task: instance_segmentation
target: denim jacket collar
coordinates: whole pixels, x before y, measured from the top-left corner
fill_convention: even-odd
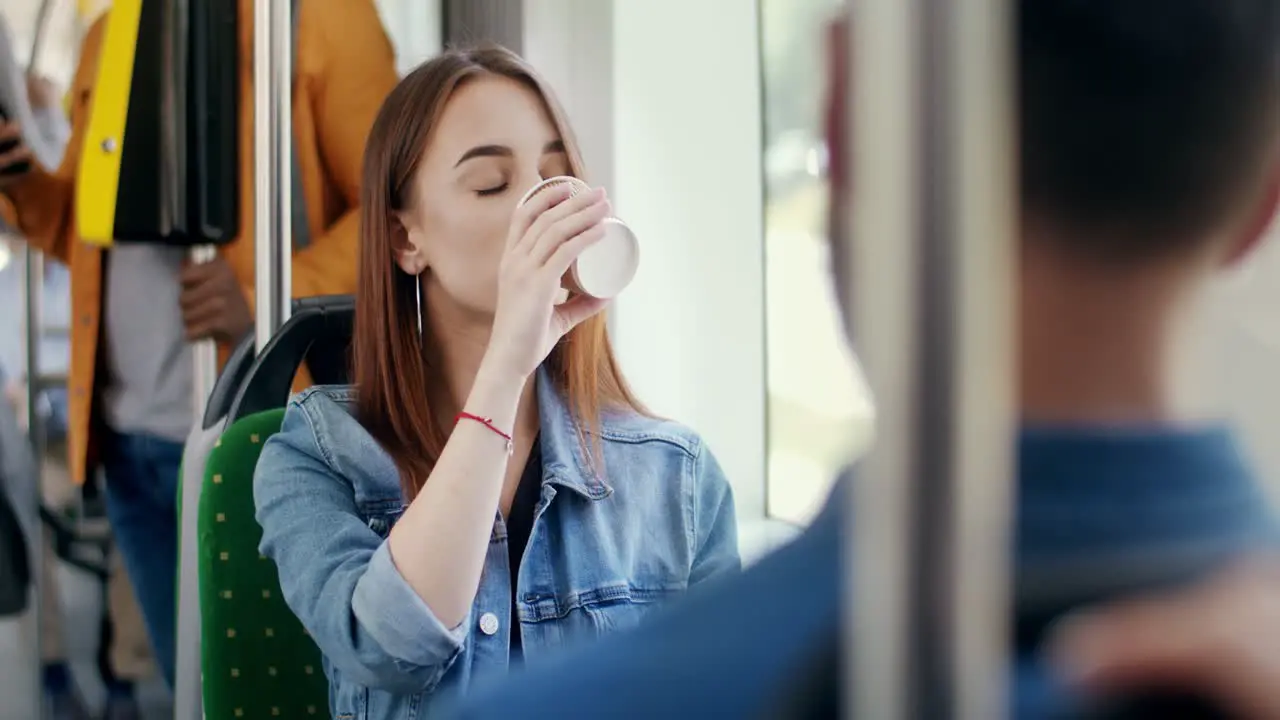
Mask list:
[[[613,491],[586,456],[580,438],[591,440],[591,429],[582,427],[568,407],[549,371],[543,366],[536,373],[537,392],[540,426],[540,445],[543,462],[543,482],[570,490],[588,499],[597,500],[608,497]]]

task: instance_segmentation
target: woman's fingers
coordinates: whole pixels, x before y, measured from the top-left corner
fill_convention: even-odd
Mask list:
[[[597,222],[558,245],[545,264],[547,272],[557,278],[562,277],[568,270],[571,264],[589,247],[603,238],[605,231],[605,227],[601,222]]]
[[[549,266],[552,259],[563,246],[582,234],[600,226],[603,220],[609,216],[611,209],[608,202],[602,200],[580,211],[561,219],[544,233],[532,250],[531,257],[537,266]]]
[[[603,189],[596,189],[581,193],[559,203],[541,213],[533,222],[524,236],[513,249],[532,256],[541,241],[566,219],[575,216],[602,201],[604,197]],[[561,236],[560,242],[569,236]]]
[[[537,193],[515,209],[507,240],[508,249],[520,244],[522,240],[528,236],[535,222],[549,211],[571,198],[571,187],[567,184],[561,184]]]
[[[557,306],[554,311],[554,316],[558,333],[561,338],[579,324],[602,311],[609,304],[609,300],[600,299],[584,295],[575,295],[566,302]]]

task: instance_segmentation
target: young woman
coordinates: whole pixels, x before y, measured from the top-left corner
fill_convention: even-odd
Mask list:
[[[369,136],[364,165],[361,267],[354,344],[354,387],[317,387],[296,397],[257,466],[255,490],[263,553],[277,563],[286,600],[325,653],[333,712],[336,717],[404,718],[444,686],[463,693],[475,678],[521,660],[538,663],[561,645],[635,625],[654,606],[713,576],[739,568],[732,496],[721,470],[702,440],[688,428],[650,416],[630,392],[610,348],[601,300],[563,294],[560,280],[575,257],[599,238],[611,207],[602,189],[576,195],[546,190],[518,208],[520,196],[545,177],[583,174],[579,153],[563,115],[543,81],[514,53],[493,47],[447,52],[412,72],[388,97]]]

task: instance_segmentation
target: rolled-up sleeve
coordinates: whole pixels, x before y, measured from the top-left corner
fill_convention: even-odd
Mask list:
[[[389,550],[389,544],[384,541],[374,553],[364,574],[356,585],[352,605],[355,618],[388,653],[415,665],[425,666],[439,663],[439,658],[451,658],[459,652],[466,635],[466,628],[470,626],[469,615],[454,629],[447,629],[406,581],[395,566]]]
[[[465,621],[453,630],[446,627],[405,581],[393,563],[386,542],[358,515],[353,485],[333,468],[315,431],[308,405],[310,395],[304,393],[289,405],[280,432],[268,439],[256,468],[254,482],[256,517],[264,532],[259,550],[277,564],[283,597],[329,661],[346,678],[361,685],[397,692],[432,691],[461,652],[469,624]]]

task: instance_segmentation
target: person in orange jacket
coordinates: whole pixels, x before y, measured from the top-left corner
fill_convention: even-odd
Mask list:
[[[215,339],[223,356],[252,329],[254,250],[252,227],[254,193],[252,73],[253,0],[240,0],[241,77],[240,142],[240,235],[209,263],[190,265],[181,249],[149,244],[117,244],[107,251],[78,241],[74,211],[76,177],[107,16],[98,20],[85,36],[71,94],[72,137],[61,166],[12,175],[3,171],[32,158],[23,144],[0,157],[0,212],[35,246],[71,267],[72,323],[68,460],[73,478],[80,483],[99,467],[104,473],[109,518],[145,618],[158,663],[169,684],[173,683],[177,547],[176,494],[182,446],[194,419],[191,341]],[[311,241],[293,251],[292,288],[296,297],[355,292],[359,185],[365,137],[383,100],[397,82],[393,50],[372,0],[309,0],[298,7],[293,102],[293,130]],[[20,127],[2,125],[0,143],[22,137]]]

